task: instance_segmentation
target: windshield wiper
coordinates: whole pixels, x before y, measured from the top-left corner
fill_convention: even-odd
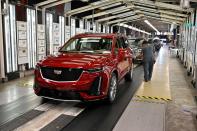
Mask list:
[[[78,51],[81,53],[94,53],[94,51]]]

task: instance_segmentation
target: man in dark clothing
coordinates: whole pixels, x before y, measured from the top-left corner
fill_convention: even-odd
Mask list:
[[[153,46],[149,45],[147,41],[143,41],[142,46],[143,63],[144,71],[144,78],[145,82],[146,82],[150,81],[152,77],[153,67],[154,63],[155,63],[154,48]]]

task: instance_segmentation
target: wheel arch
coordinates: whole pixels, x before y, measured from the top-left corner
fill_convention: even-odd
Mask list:
[[[119,74],[117,70],[116,69],[112,71],[111,76],[113,72],[116,76],[118,80],[119,78]]]

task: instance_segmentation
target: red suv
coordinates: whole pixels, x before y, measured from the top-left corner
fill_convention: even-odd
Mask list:
[[[128,81],[132,81],[133,73],[132,52],[128,45],[128,41],[122,36],[115,34],[92,34],[81,34],[77,35],[69,40],[63,47],[61,47],[58,54],[51,56],[49,56],[38,63],[37,63],[35,71],[35,77],[34,88],[35,94],[42,97],[60,100],[79,100],[88,101],[104,99],[111,103],[115,100],[117,91],[118,82],[123,78]]]

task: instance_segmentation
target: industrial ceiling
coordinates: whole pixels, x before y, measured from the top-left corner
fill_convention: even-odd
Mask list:
[[[167,32],[169,29],[169,25],[173,23],[178,25],[184,22],[189,14],[193,11],[194,11],[193,8],[182,8],[180,5],[181,0],[45,0],[47,1],[38,2],[38,1],[34,3],[37,8],[38,6],[38,9],[49,9],[55,6],[56,6],[70,2],[74,3],[72,10],[64,12],[64,15],[67,16],[73,17],[77,17],[89,20],[93,20],[98,22],[107,24],[111,25],[115,25],[121,23],[125,23],[130,24],[134,26],[142,28],[147,31],[150,32],[154,31],[153,29],[147,26],[144,22],[144,20],[148,20],[149,21],[161,32]],[[190,0],[190,4],[195,4],[196,0]]]

